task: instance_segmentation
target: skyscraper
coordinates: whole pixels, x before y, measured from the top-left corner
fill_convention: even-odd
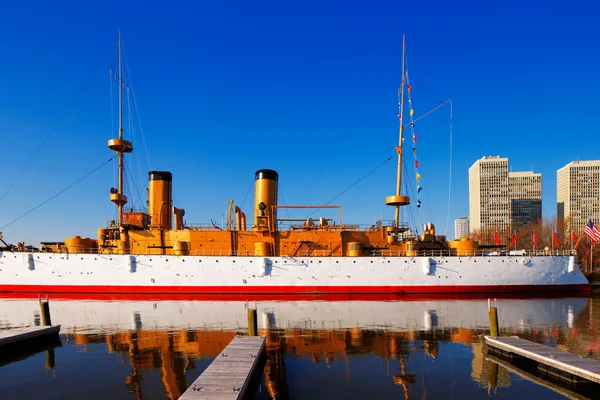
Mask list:
[[[511,203],[511,220],[514,227],[523,226],[528,224],[537,222],[541,220],[542,204],[542,178],[540,173],[535,173],[529,171],[525,172],[509,172],[509,195]]]
[[[469,169],[469,201],[471,230],[479,230],[487,232],[494,230],[504,231],[510,224],[510,203],[508,193],[509,189],[508,178],[508,158],[502,158],[498,156],[491,156],[478,159]]]
[[[469,201],[471,230],[479,230],[485,232],[497,231],[502,232],[512,228],[535,222],[541,219],[542,201],[542,174],[530,172],[509,172],[508,159],[497,156],[489,156],[477,160],[469,169]]]
[[[464,237],[468,237],[469,233],[469,222],[468,217],[464,216],[466,217],[462,217],[455,220],[455,239],[460,239]]]
[[[592,218],[596,224],[600,224],[600,160],[591,160],[589,161],[575,161],[571,162],[557,171],[557,216],[559,220],[565,221],[565,228],[566,232],[573,231],[578,232],[582,232],[589,218]]]

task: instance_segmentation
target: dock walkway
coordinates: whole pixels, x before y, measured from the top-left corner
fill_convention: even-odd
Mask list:
[[[60,325],[56,325],[52,326],[43,326],[23,327],[19,327],[0,330],[0,347],[5,345],[18,343],[26,340],[35,339],[40,339],[58,334],[60,330]]]
[[[498,365],[505,369],[509,372],[517,375],[524,379],[551,390],[567,399],[574,400],[587,400],[591,397],[576,392],[568,388],[542,378],[534,374],[514,366],[509,362],[494,356],[488,355],[484,359]]]
[[[526,340],[515,336],[507,337],[493,337],[485,336],[486,344],[492,348],[523,357],[548,367],[554,368],[558,370],[596,383],[600,383],[600,361],[589,359],[553,348]]]
[[[219,400],[242,399],[258,364],[265,347],[265,338],[256,336],[238,336],[233,339],[208,367],[194,382],[178,400],[189,400],[202,399]]]

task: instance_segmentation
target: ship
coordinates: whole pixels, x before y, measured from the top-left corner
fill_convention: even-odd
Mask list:
[[[394,209],[394,221],[382,221],[366,226],[344,224],[341,205],[281,205],[278,201],[279,174],[274,169],[261,169],[255,172],[252,224],[247,224],[246,214],[230,200],[226,225],[189,226],[184,223],[185,210],[173,205],[173,174],[168,171],[149,171],[147,209],[135,211],[124,206],[129,202],[124,192],[124,173],[125,155],[133,151],[133,143],[123,138],[123,71],[121,38],[119,34],[119,137],[108,140],[108,146],[118,157],[118,187],[110,189],[109,197],[117,209],[117,219],[97,231],[97,238],[70,237],[61,242],[46,242],[38,249],[8,246],[0,251],[0,292],[79,293],[304,294],[513,293],[552,292],[590,292],[589,284],[579,268],[574,253],[570,250],[512,252],[505,249],[487,247],[467,238],[450,241],[437,233],[433,224],[425,224],[423,234],[416,236],[400,218],[400,209],[411,204],[410,196],[401,193],[403,158],[405,92],[410,96],[405,69],[405,39],[402,48],[402,77],[399,91],[399,141],[396,150],[398,161],[395,194],[385,199],[385,204]],[[321,217],[298,219],[280,218],[281,209],[301,209],[313,213],[328,209],[339,214],[339,220]]]

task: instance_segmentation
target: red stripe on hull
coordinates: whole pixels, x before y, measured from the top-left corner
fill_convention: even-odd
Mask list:
[[[74,293],[88,293],[167,294],[393,294],[397,295],[408,294],[468,294],[479,293],[483,294],[502,293],[520,293],[524,294],[539,293],[568,293],[589,294],[592,288],[587,284],[571,285],[485,285],[469,286],[465,285],[457,286],[252,286],[132,286],[54,285],[0,285],[0,292]]]

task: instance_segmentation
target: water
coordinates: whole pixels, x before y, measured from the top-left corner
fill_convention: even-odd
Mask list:
[[[392,297],[363,296],[316,298],[251,298],[249,305],[258,309],[259,334],[267,336],[267,354],[260,383],[251,397],[258,399],[407,398],[417,399],[512,398],[562,399],[561,394],[508,371],[487,360],[481,337],[488,332],[487,300],[472,298]],[[98,296],[94,299],[54,297],[50,299],[52,322],[61,325],[61,346],[53,350],[54,364],[49,351],[42,351],[20,361],[0,360],[0,399],[38,398],[43,399],[177,399],[236,334],[246,334],[248,299],[240,297],[211,297],[113,298]],[[597,331],[600,326],[600,295],[589,298],[497,299],[501,334],[513,334],[595,359],[600,359]],[[37,298],[2,298],[0,302],[0,328],[39,324],[40,318]]]

